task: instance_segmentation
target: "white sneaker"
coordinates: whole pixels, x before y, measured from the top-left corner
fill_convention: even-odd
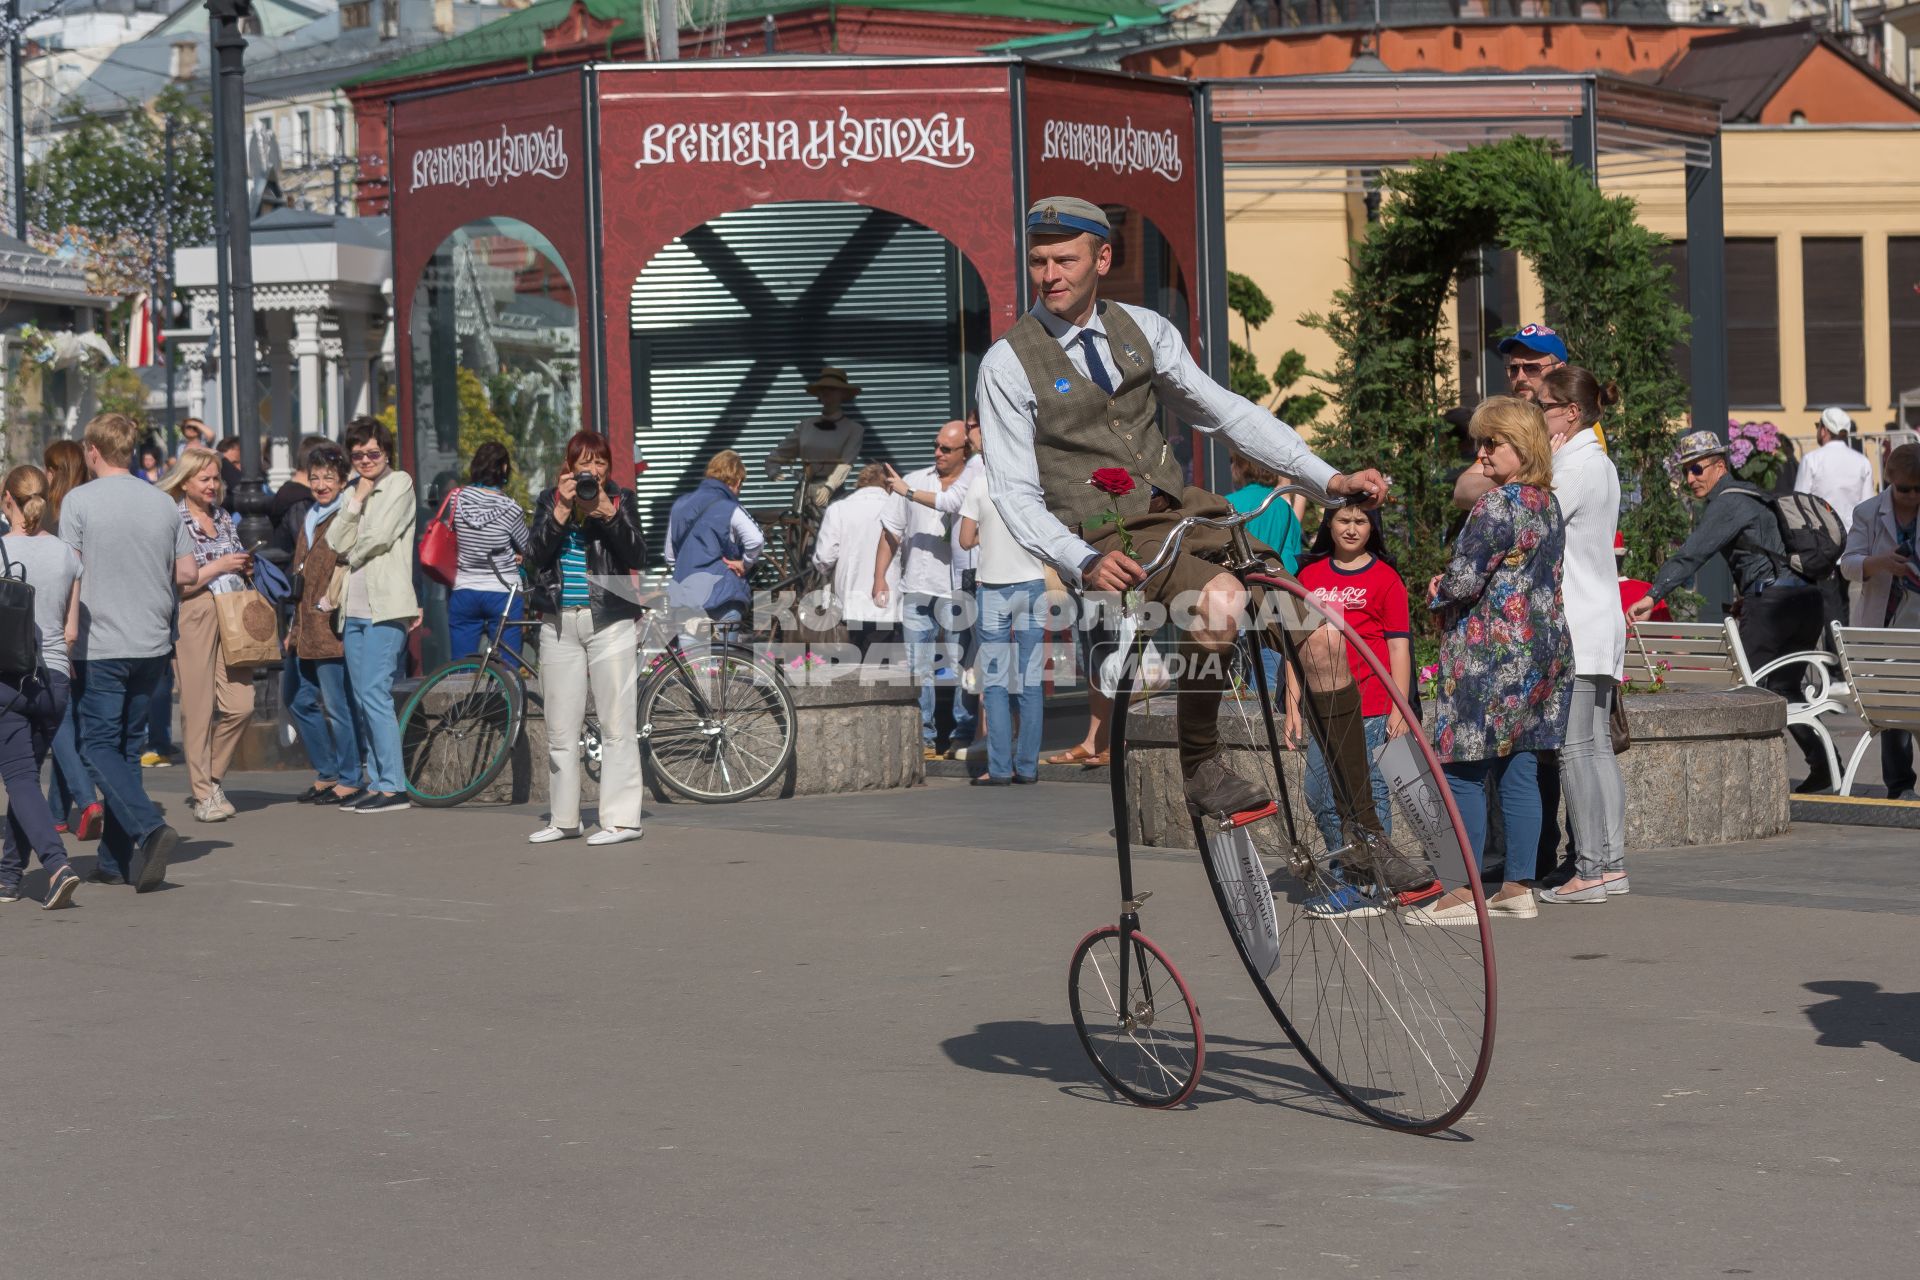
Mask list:
[[[612,845],[641,839],[643,833],[641,827],[629,828],[609,828],[603,827],[588,837],[587,842],[590,846]]]
[[[222,786],[216,783],[207,802],[209,807],[222,812],[225,817],[237,816],[237,809],[226,795]]]
[[[229,811],[219,808],[212,796],[204,801],[190,803],[190,811],[196,820],[203,823],[209,823],[225,821],[229,815]]]
[[[581,832],[581,828],[563,828],[549,824],[529,835],[528,840],[529,844],[541,844],[579,838]]]

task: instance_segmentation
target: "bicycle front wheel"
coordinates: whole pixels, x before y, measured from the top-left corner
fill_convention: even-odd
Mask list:
[[[1276,818],[1229,831],[1210,819],[1194,823],[1211,882],[1244,964],[1278,1021],[1312,1069],[1345,1101],[1383,1126],[1418,1133],[1438,1132],[1463,1116],[1483,1086],[1490,1063],[1495,1021],[1495,971],[1486,908],[1466,835],[1437,757],[1383,663],[1347,623],[1293,581],[1255,576],[1252,583],[1284,594],[1279,621],[1263,640],[1282,654],[1281,675],[1297,689],[1304,753],[1283,752],[1273,709],[1286,694],[1265,688],[1265,670],[1248,670],[1253,696],[1235,700],[1241,730],[1222,734],[1248,750],[1234,761],[1267,781],[1294,776]],[[1395,711],[1410,730],[1389,740],[1385,729]],[[1273,916],[1259,910],[1270,887]]]
[[[1182,977],[1158,946],[1136,930],[1123,940],[1119,926],[1107,925],[1092,931],[1077,945],[1070,964],[1069,995],[1075,1028],[1086,1052],[1104,1080],[1126,1099],[1146,1107],[1169,1108],[1187,1100],[1197,1085],[1204,1064],[1204,1037],[1200,1014]],[[1125,982],[1121,976],[1123,950],[1127,956]]]
[[[415,802],[428,807],[452,807],[478,795],[505,768],[524,716],[525,690],[517,674],[498,663],[465,657],[445,665],[428,677],[406,702],[399,717],[407,791]]]
[[[705,804],[745,800],[773,786],[790,768],[797,744],[797,711],[789,688],[777,669],[744,648],[718,645],[682,655],[677,663],[671,654],[664,655],[642,691],[639,713],[652,776],[678,796]]]

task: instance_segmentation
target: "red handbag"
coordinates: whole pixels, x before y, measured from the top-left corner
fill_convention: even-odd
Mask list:
[[[449,491],[440,508],[429,522],[420,541],[418,554],[420,565],[427,575],[443,585],[451,587],[456,580],[458,559],[457,536],[449,518],[449,511],[459,490],[455,488]]]

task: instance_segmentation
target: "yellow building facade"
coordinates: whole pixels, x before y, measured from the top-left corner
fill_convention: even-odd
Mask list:
[[[1739,245],[1729,253],[1729,322],[1744,327],[1731,359],[1748,363],[1731,371],[1733,415],[1773,420],[1794,437],[1809,440],[1825,404],[1842,403],[1863,431],[1878,431],[1894,418],[1898,391],[1920,389],[1920,185],[1920,126],[1729,127],[1722,134],[1725,236]],[[1288,347],[1305,353],[1309,369],[1329,369],[1336,354],[1326,335],[1298,323],[1301,315],[1325,310],[1348,276],[1347,245],[1367,229],[1364,201],[1340,190],[1346,174],[1230,167],[1225,182],[1228,268],[1255,279],[1275,303],[1275,316],[1250,339],[1261,368],[1270,370]],[[1636,199],[1644,226],[1678,241],[1685,236],[1684,189],[1679,173],[1608,180],[1603,167],[1603,188]],[[1542,293],[1524,263],[1517,274],[1518,314],[1507,326],[1543,318]],[[1856,344],[1865,379],[1845,374]],[[1759,298],[1774,296],[1773,337]],[[1777,363],[1777,378],[1765,367],[1769,349]],[[1448,332],[1457,338],[1454,308],[1449,308]],[[1248,344],[1236,321],[1234,338]],[[1770,256],[1773,280],[1764,278]]]

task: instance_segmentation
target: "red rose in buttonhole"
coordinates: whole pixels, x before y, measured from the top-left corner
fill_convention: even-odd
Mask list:
[[[1133,477],[1126,470],[1119,468],[1100,468],[1093,472],[1088,483],[1094,487],[1112,496],[1123,496],[1133,491],[1135,484]]]

